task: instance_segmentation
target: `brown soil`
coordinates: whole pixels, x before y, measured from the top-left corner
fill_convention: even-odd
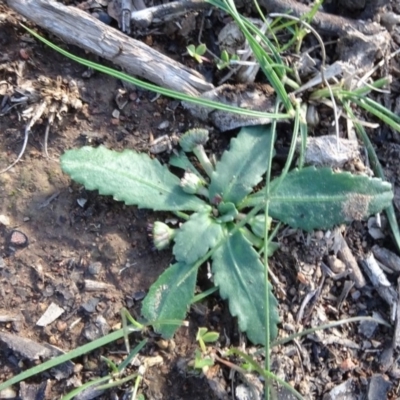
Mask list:
[[[17,26],[18,17],[5,6],[0,4],[2,57],[10,63],[25,63],[24,80],[36,81],[40,74],[55,80],[59,76],[78,81],[85,105],[82,113],[68,113],[61,122],[51,127],[48,146],[51,161],[45,157],[43,148],[46,119],[38,122],[33,128],[24,157],[14,168],[0,176],[1,215],[9,218],[7,225],[1,225],[1,253],[5,262],[0,268],[0,314],[18,316],[16,322],[0,323],[2,330],[14,332],[42,343],[50,343],[66,351],[88,342],[83,333],[91,328],[97,315],[103,316],[111,328],[121,322],[120,310],[125,305],[135,317],[140,317],[140,302],[135,301],[155,280],[171,261],[171,252],[155,252],[147,235],[147,225],[155,220],[156,216],[148,211],[126,206],[72,183],[61,171],[57,157],[68,149],[90,144],[103,144],[110,148],[147,150],[151,133],[154,137],[188,128],[186,114],[179,107],[174,113],[175,103],[165,99],[152,100],[156,96],[150,92],[131,90],[131,99],[118,120],[112,118],[112,111],[117,108],[114,98],[122,84],[115,79],[99,74],[83,79],[84,68],[40,45],[23,41],[24,30]],[[181,328],[175,340],[179,344],[172,354],[163,351],[163,364],[161,368],[154,368],[145,380],[144,390],[148,398],[195,399],[214,398],[204,378],[183,375],[176,367],[178,358],[190,358],[194,350],[197,318],[192,318],[191,329]],[[25,123],[19,119],[16,111],[0,117],[0,170],[6,167],[16,158],[22,146]],[[52,301],[65,310],[59,321],[44,329],[35,325]],[[0,357],[0,382],[19,372],[20,368],[7,357]],[[22,231],[28,238],[30,244],[21,250],[9,244],[10,233],[14,230]],[[108,283],[110,288],[89,293],[85,288],[84,279]],[[56,398],[69,388],[63,383],[54,386],[49,398]],[[16,75],[2,70],[0,78],[14,82]],[[162,131],[157,128],[163,121],[169,121],[168,131]],[[152,354],[161,351],[154,343],[146,350]],[[26,63],[21,56],[21,50],[30,54]],[[90,375],[84,366],[82,376]],[[54,200],[47,202],[54,195]]]

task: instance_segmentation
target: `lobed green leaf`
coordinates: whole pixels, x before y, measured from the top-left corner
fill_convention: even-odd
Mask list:
[[[199,212],[194,214],[176,231],[175,240],[175,244],[173,248],[173,253],[177,261],[191,264],[195,262],[205,255],[209,249],[216,245],[216,244],[222,237],[223,233],[223,229],[222,225],[218,223],[206,212]]]
[[[390,205],[393,197],[391,184],[380,179],[357,175],[353,175],[347,172],[335,173],[329,168],[322,168],[308,167],[300,170],[292,170],[278,185],[278,179],[271,182],[270,191],[270,200],[269,213],[271,217],[278,219],[295,228],[299,228],[309,231],[313,229],[327,229],[339,224],[364,219],[371,215],[381,211]],[[252,197],[247,205],[253,205],[257,203],[256,199],[261,202],[266,191],[262,190]]]
[[[231,202],[236,204],[243,200],[245,196],[252,192],[254,186],[261,182],[262,176],[267,171],[269,150],[272,145],[271,140],[272,136],[270,126],[253,126],[242,128],[237,138],[231,140],[231,145],[230,150],[223,153],[221,160],[217,163],[216,168],[211,177],[211,181],[209,189],[210,199],[221,196],[224,202]]]
[[[219,288],[221,297],[228,300],[231,314],[238,317],[238,321],[240,330],[246,332],[249,339],[256,344],[265,344],[265,282],[264,267],[261,262],[257,253],[252,246],[244,237],[239,230],[232,236],[228,236],[224,244],[215,251],[213,258],[212,268],[214,275],[214,282]],[[271,285],[268,283],[268,292],[270,308],[269,312],[270,330],[270,339],[273,340],[277,335],[277,325],[279,321],[277,306],[278,303],[271,290]]]
[[[149,292],[143,302],[142,307],[142,314],[148,321],[167,320],[183,320],[186,315],[188,306],[189,306],[194,295],[198,269],[191,265],[179,263],[170,266],[162,273],[154,284],[150,288]],[[168,324],[153,324],[154,329],[167,338],[171,338],[179,326]]]
[[[70,150],[61,156],[61,169],[74,180],[82,184],[89,190],[98,190],[100,194],[113,196],[115,200],[123,201],[128,205],[137,205],[142,208],[149,208],[154,210],[175,211],[183,210],[194,211],[199,210],[207,204],[199,198],[184,192],[179,186],[180,180],[169,171],[167,167],[160,164],[158,160],[152,159],[147,155],[130,150],[119,152],[109,150],[102,146],[95,148],[86,146],[80,149]]]
[[[179,168],[185,171],[189,171],[195,174],[199,177],[202,178],[202,176],[198,171],[193,165],[187,156],[183,151],[180,151],[178,155],[174,154],[172,154],[169,160],[169,164],[174,167]]]

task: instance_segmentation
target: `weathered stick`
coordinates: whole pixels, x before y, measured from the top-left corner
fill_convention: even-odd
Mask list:
[[[155,6],[137,11],[133,11],[131,14],[131,22],[134,24],[143,28],[148,27],[151,23],[160,22],[160,21],[165,22],[176,18],[183,14],[187,13],[190,10],[201,10],[208,9],[212,6],[204,0],[183,0],[179,1],[176,1]]]
[[[67,42],[78,46],[101,57],[109,60],[123,68],[128,73],[146,79],[165,88],[196,96],[206,91],[213,89],[213,85],[207,82],[201,74],[171,59],[141,42],[131,38],[113,28],[106,25],[85,12],[73,7],[67,7],[60,3],[49,0],[8,0],[8,5],[23,16]]]
[[[379,24],[372,22],[360,21],[331,14],[324,12],[318,11],[315,15],[311,23],[321,33],[323,33],[337,37],[347,33],[352,30],[357,30],[366,35],[372,35],[377,33],[383,29]],[[261,0],[260,4],[266,8],[268,13],[273,13],[278,12],[285,13],[289,13],[300,18],[310,11],[310,7],[295,0]]]

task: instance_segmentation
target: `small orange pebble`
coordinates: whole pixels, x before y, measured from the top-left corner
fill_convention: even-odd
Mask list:
[[[19,51],[20,56],[23,60],[27,60],[31,57],[30,56],[27,50],[23,48],[22,47]]]
[[[309,281],[308,280],[302,272],[298,272],[297,274],[297,278],[302,284],[307,285],[309,284]]]

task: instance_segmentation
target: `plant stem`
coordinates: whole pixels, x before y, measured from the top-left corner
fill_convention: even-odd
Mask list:
[[[136,399],[137,393],[139,389],[140,384],[142,379],[141,375],[138,375],[136,378],[134,388],[131,399],[134,400]]]
[[[253,234],[250,230],[245,227],[243,227],[240,231],[244,236],[252,245],[258,249],[262,247],[264,242],[264,240],[260,238]]]
[[[247,214],[243,213],[238,213],[235,217],[235,218],[237,221],[241,221],[247,217]]]
[[[265,293],[264,292],[265,300],[265,370],[270,371],[270,329],[269,306],[269,293],[268,288],[269,284],[268,263],[268,236],[269,232],[268,225],[268,217],[265,218],[264,251],[264,255]],[[274,145],[276,137],[276,120],[273,120],[271,128],[271,132],[272,136],[271,141],[270,152],[268,160],[268,165],[265,182],[266,181],[265,203],[264,215],[269,216],[269,198],[272,164],[274,153]],[[269,400],[270,390],[267,379],[264,386],[265,400]],[[275,104],[275,110],[278,110],[280,105],[280,101],[278,97]]]
[[[286,382],[278,377],[267,370],[263,370],[252,357],[235,348],[229,350],[227,354],[235,354],[241,357],[257,371],[260,375],[264,377],[266,383],[266,387],[269,389],[268,382],[274,380],[279,384],[284,387],[295,397],[300,400],[305,400],[299,393]]]
[[[199,145],[200,146],[196,146],[193,150],[193,152],[198,159],[203,168],[209,177],[211,178],[211,176],[214,171],[214,170],[213,166],[206,153],[203,146]]]
[[[322,330],[330,329],[334,327],[343,325],[349,323],[363,321],[371,321],[385,326],[389,328],[392,326],[382,319],[366,316],[361,316],[359,317],[353,317],[346,319],[341,320],[332,322],[322,325],[317,326],[312,328],[306,329],[281,339],[276,340],[271,343],[271,347],[273,347],[287,343],[297,338],[306,336],[307,335]]]
[[[285,75],[282,79],[282,82],[292,88],[296,90],[300,88],[300,85],[296,82]]]
[[[304,164],[305,154],[307,142],[308,130],[308,126],[306,120],[307,107],[304,103],[301,107],[300,126],[301,145],[300,150],[300,154],[298,164],[299,169],[303,168]]]
[[[282,82],[282,78],[285,73],[279,68],[271,67],[274,61],[263,47],[263,45],[268,47],[268,48],[272,53],[276,62],[283,64],[282,59],[275,47],[263,33],[252,23],[241,15],[237,10],[233,0],[206,0],[211,4],[225,11],[231,15],[247,40],[251,49],[261,68],[270,83],[275,90],[278,96],[284,105],[291,118],[292,116],[293,107]],[[259,39],[261,43],[258,42]]]
[[[200,189],[199,187],[197,194],[200,196],[202,196],[208,199],[209,197],[209,192],[207,188],[205,187],[201,187]]]
[[[367,98],[360,99],[357,97],[353,96],[349,99],[356,104],[375,116],[400,133],[400,124],[395,120],[398,120],[398,116],[391,112],[387,109],[376,102],[372,100]]]
[[[185,219],[183,220],[187,220],[191,217],[189,215],[181,211],[174,211],[173,213],[180,218]]]

